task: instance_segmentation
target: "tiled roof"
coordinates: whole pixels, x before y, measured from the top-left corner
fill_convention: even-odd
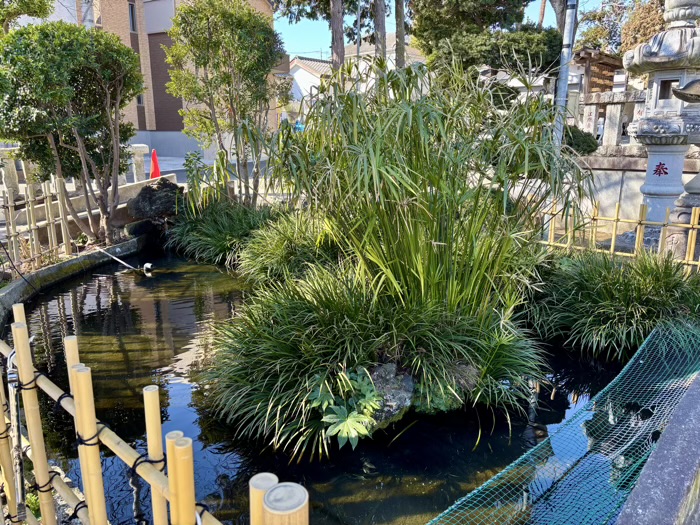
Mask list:
[[[425,59],[422,53],[417,49],[408,45],[405,46],[406,58],[406,63],[411,64],[417,62],[425,62]],[[388,33],[386,36],[386,44],[387,54],[393,57],[395,52],[396,44],[396,33]],[[375,50],[375,45],[363,40],[360,47],[360,56],[374,56]],[[345,46],[345,58],[348,59],[357,56],[357,48],[356,44]]]
[[[297,65],[320,77],[332,74],[331,62],[326,60],[297,56],[290,62],[290,69]]]

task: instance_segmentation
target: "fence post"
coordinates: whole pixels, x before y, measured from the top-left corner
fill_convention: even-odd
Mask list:
[[[197,512],[196,505],[194,479],[194,468],[193,443],[191,438],[181,437],[174,442],[175,460],[177,465],[176,470],[178,519],[180,523],[174,523],[174,525],[195,525]]]
[[[179,497],[178,492],[177,477],[178,475],[175,448],[175,442],[179,439],[184,437],[184,433],[180,431],[171,431],[165,435],[166,445],[167,469],[168,488],[169,492],[170,521],[172,525],[180,525],[178,501]]]
[[[41,267],[41,254],[42,250],[38,234],[38,229],[36,221],[35,209],[36,197],[35,188],[33,184],[27,181],[26,191],[27,209],[27,216],[28,226],[30,229],[30,251],[32,254],[32,258],[33,266],[37,269]]]
[[[72,248],[70,236],[70,231],[68,226],[67,207],[65,200],[67,198],[65,184],[65,180],[61,177],[56,177],[56,184],[59,208],[59,212],[61,224],[62,239],[63,247],[63,252],[66,256],[72,254]]]
[[[645,247],[644,241],[645,223],[647,216],[648,210],[648,206],[645,204],[641,204],[639,211],[639,218],[636,232],[635,241],[635,255],[637,256],[641,254]]]
[[[692,269],[692,263],[694,262],[697,237],[697,229],[700,222],[700,208],[692,208],[690,226],[687,237],[687,243],[684,263],[686,264],[686,273],[690,273]]]
[[[33,466],[35,479],[39,487],[39,501],[44,525],[56,525],[56,516],[44,440],[39,408],[36,384],[27,328],[25,322],[16,322],[11,325],[13,338],[15,345],[24,412],[29,440],[31,447],[34,452]],[[13,307],[17,319],[17,312],[21,309]],[[20,318],[25,313],[22,305]]]
[[[165,458],[163,452],[161,414],[160,409],[159,388],[155,385],[150,385],[143,388],[147,443],[149,460],[154,462],[159,461],[163,462],[161,471],[165,468]],[[154,525],[168,525],[167,502],[165,498],[154,490],[151,493],[153,520]]]
[[[255,475],[249,480],[250,521],[250,525],[264,525],[263,508],[263,500],[267,491],[274,486],[279,483],[278,477],[272,473],[263,472]]]
[[[309,525],[309,498],[307,490],[301,485],[294,483],[284,482],[276,485],[267,491],[264,497],[264,525]]]
[[[17,503],[16,488],[10,444],[10,429],[5,418],[4,408],[0,417],[0,463],[4,480],[4,489],[7,499],[7,505],[10,516],[10,522],[17,521]],[[0,406],[4,407],[8,405],[5,395],[4,380],[0,373]]]
[[[610,249],[610,254],[613,255],[615,254],[615,247],[616,245],[618,228],[620,216],[620,202],[616,202],[615,215],[613,223],[612,231],[612,235]]]
[[[15,211],[16,209],[15,204],[16,190],[13,188],[7,188],[8,208],[8,213],[7,215],[9,227],[9,237],[11,249],[11,253],[15,263],[19,265],[20,259],[20,255],[16,222]]]
[[[80,363],[77,336],[68,336],[64,338],[64,349],[66,365],[68,373],[69,387],[69,394],[75,397],[75,369],[84,365]],[[78,458],[81,469],[81,473],[85,473],[86,458],[84,457],[85,451],[85,447],[79,445],[78,450]],[[90,493],[90,484],[83,482],[83,491],[85,498],[88,503],[92,500]],[[92,515],[90,510],[88,507],[88,516]],[[76,428],[77,430],[77,421]]]
[[[44,199],[45,215],[47,226],[47,232],[50,249],[53,256],[59,255],[58,254],[57,246],[58,248],[57,237],[55,227],[55,216],[53,206],[53,195],[51,189],[51,183],[47,181],[43,184],[44,192]]]
[[[86,495],[88,503],[89,518],[91,525],[108,525],[105,500],[104,486],[95,413],[93,388],[90,368],[78,364],[72,367],[74,387],[74,398],[76,409],[76,420],[77,434],[79,438],[79,447],[84,449],[83,456],[86,465],[81,465],[81,470],[84,488],[89,485],[90,489]]]
[[[590,248],[596,251],[597,247],[597,229],[598,225],[597,225],[599,214],[599,204],[600,203],[596,202],[593,209],[593,214],[591,218]]]

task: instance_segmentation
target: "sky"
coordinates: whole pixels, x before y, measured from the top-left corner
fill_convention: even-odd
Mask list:
[[[291,58],[299,56],[328,59],[330,58],[330,48],[331,36],[327,21],[317,21],[303,20],[296,24],[290,24],[285,18],[276,18],[275,23],[275,28],[282,36],[285,45],[285,49]],[[536,22],[539,16],[540,0],[535,0],[526,8],[526,19]],[[545,26],[556,26],[554,13],[548,2],[545,17]],[[587,9],[600,4],[600,0],[581,0],[581,9]],[[387,18],[386,27],[387,33],[393,33],[395,29],[395,21],[392,14]],[[352,23],[352,19],[348,19],[347,23]]]

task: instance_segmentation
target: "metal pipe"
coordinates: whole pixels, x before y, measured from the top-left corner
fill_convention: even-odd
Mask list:
[[[578,5],[577,0],[568,0],[567,6],[559,73],[558,77],[556,97],[555,101],[557,112],[555,123],[555,144],[561,146],[563,138],[564,124],[564,120],[566,115],[567,105],[569,69],[572,56],[572,52],[576,27],[576,20]]]

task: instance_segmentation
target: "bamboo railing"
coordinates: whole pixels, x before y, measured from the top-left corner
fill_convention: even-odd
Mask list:
[[[634,257],[646,250],[659,253],[668,251],[667,241],[670,234],[681,233],[684,237],[685,247],[682,254],[676,254],[676,258],[685,265],[688,271],[700,269],[700,257],[696,256],[696,248],[700,226],[700,208],[692,208],[689,223],[671,222],[671,210],[667,208],[664,221],[648,221],[648,205],[641,204],[636,217],[622,217],[620,202],[616,203],[614,213],[611,217],[600,214],[600,207],[597,202],[589,216],[584,216],[559,208],[555,201],[542,217],[546,225],[546,233],[540,243],[550,248],[569,250],[583,250],[599,252],[624,257]],[[659,228],[659,239],[652,245],[645,245],[644,237],[648,227]],[[629,232],[634,231],[634,244],[622,246],[619,239],[623,227]]]
[[[19,381],[10,391],[22,396],[25,423],[19,426],[6,414],[0,420],[0,469],[10,522],[19,524],[18,508],[25,508],[15,473],[21,471],[19,459],[12,451],[18,450],[32,461],[36,489],[39,495],[42,523],[48,525],[59,523],[52,494],[54,490],[84,525],[108,525],[100,449],[103,445],[151,486],[154,525],[220,525],[219,521],[195,500],[193,441],[178,430],[165,435],[166,455],[163,450],[160,402],[158,386],[150,385],[143,388],[147,438],[147,453],[141,454],[126,443],[108,427],[96,419],[91,369],[80,362],[77,337],[69,336],[63,339],[71,393],[63,392],[58,386],[34,368],[23,304],[17,304],[12,307],[15,322],[11,324],[15,349],[10,348],[4,341],[0,341],[0,352],[8,361],[8,367],[16,362]],[[262,473],[252,477],[250,484],[250,499],[251,525],[309,525],[308,492],[296,483],[279,483],[274,474]],[[40,390],[74,418],[78,445],[78,455],[85,495],[69,487],[60,472],[49,465],[44,441],[38,397]],[[17,400],[4,398],[3,379],[0,375],[0,406],[6,407]],[[38,524],[38,519],[26,508],[26,521],[31,525]],[[15,435],[20,436],[19,448],[12,440]],[[28,437],[21,435],[25,427]]]

